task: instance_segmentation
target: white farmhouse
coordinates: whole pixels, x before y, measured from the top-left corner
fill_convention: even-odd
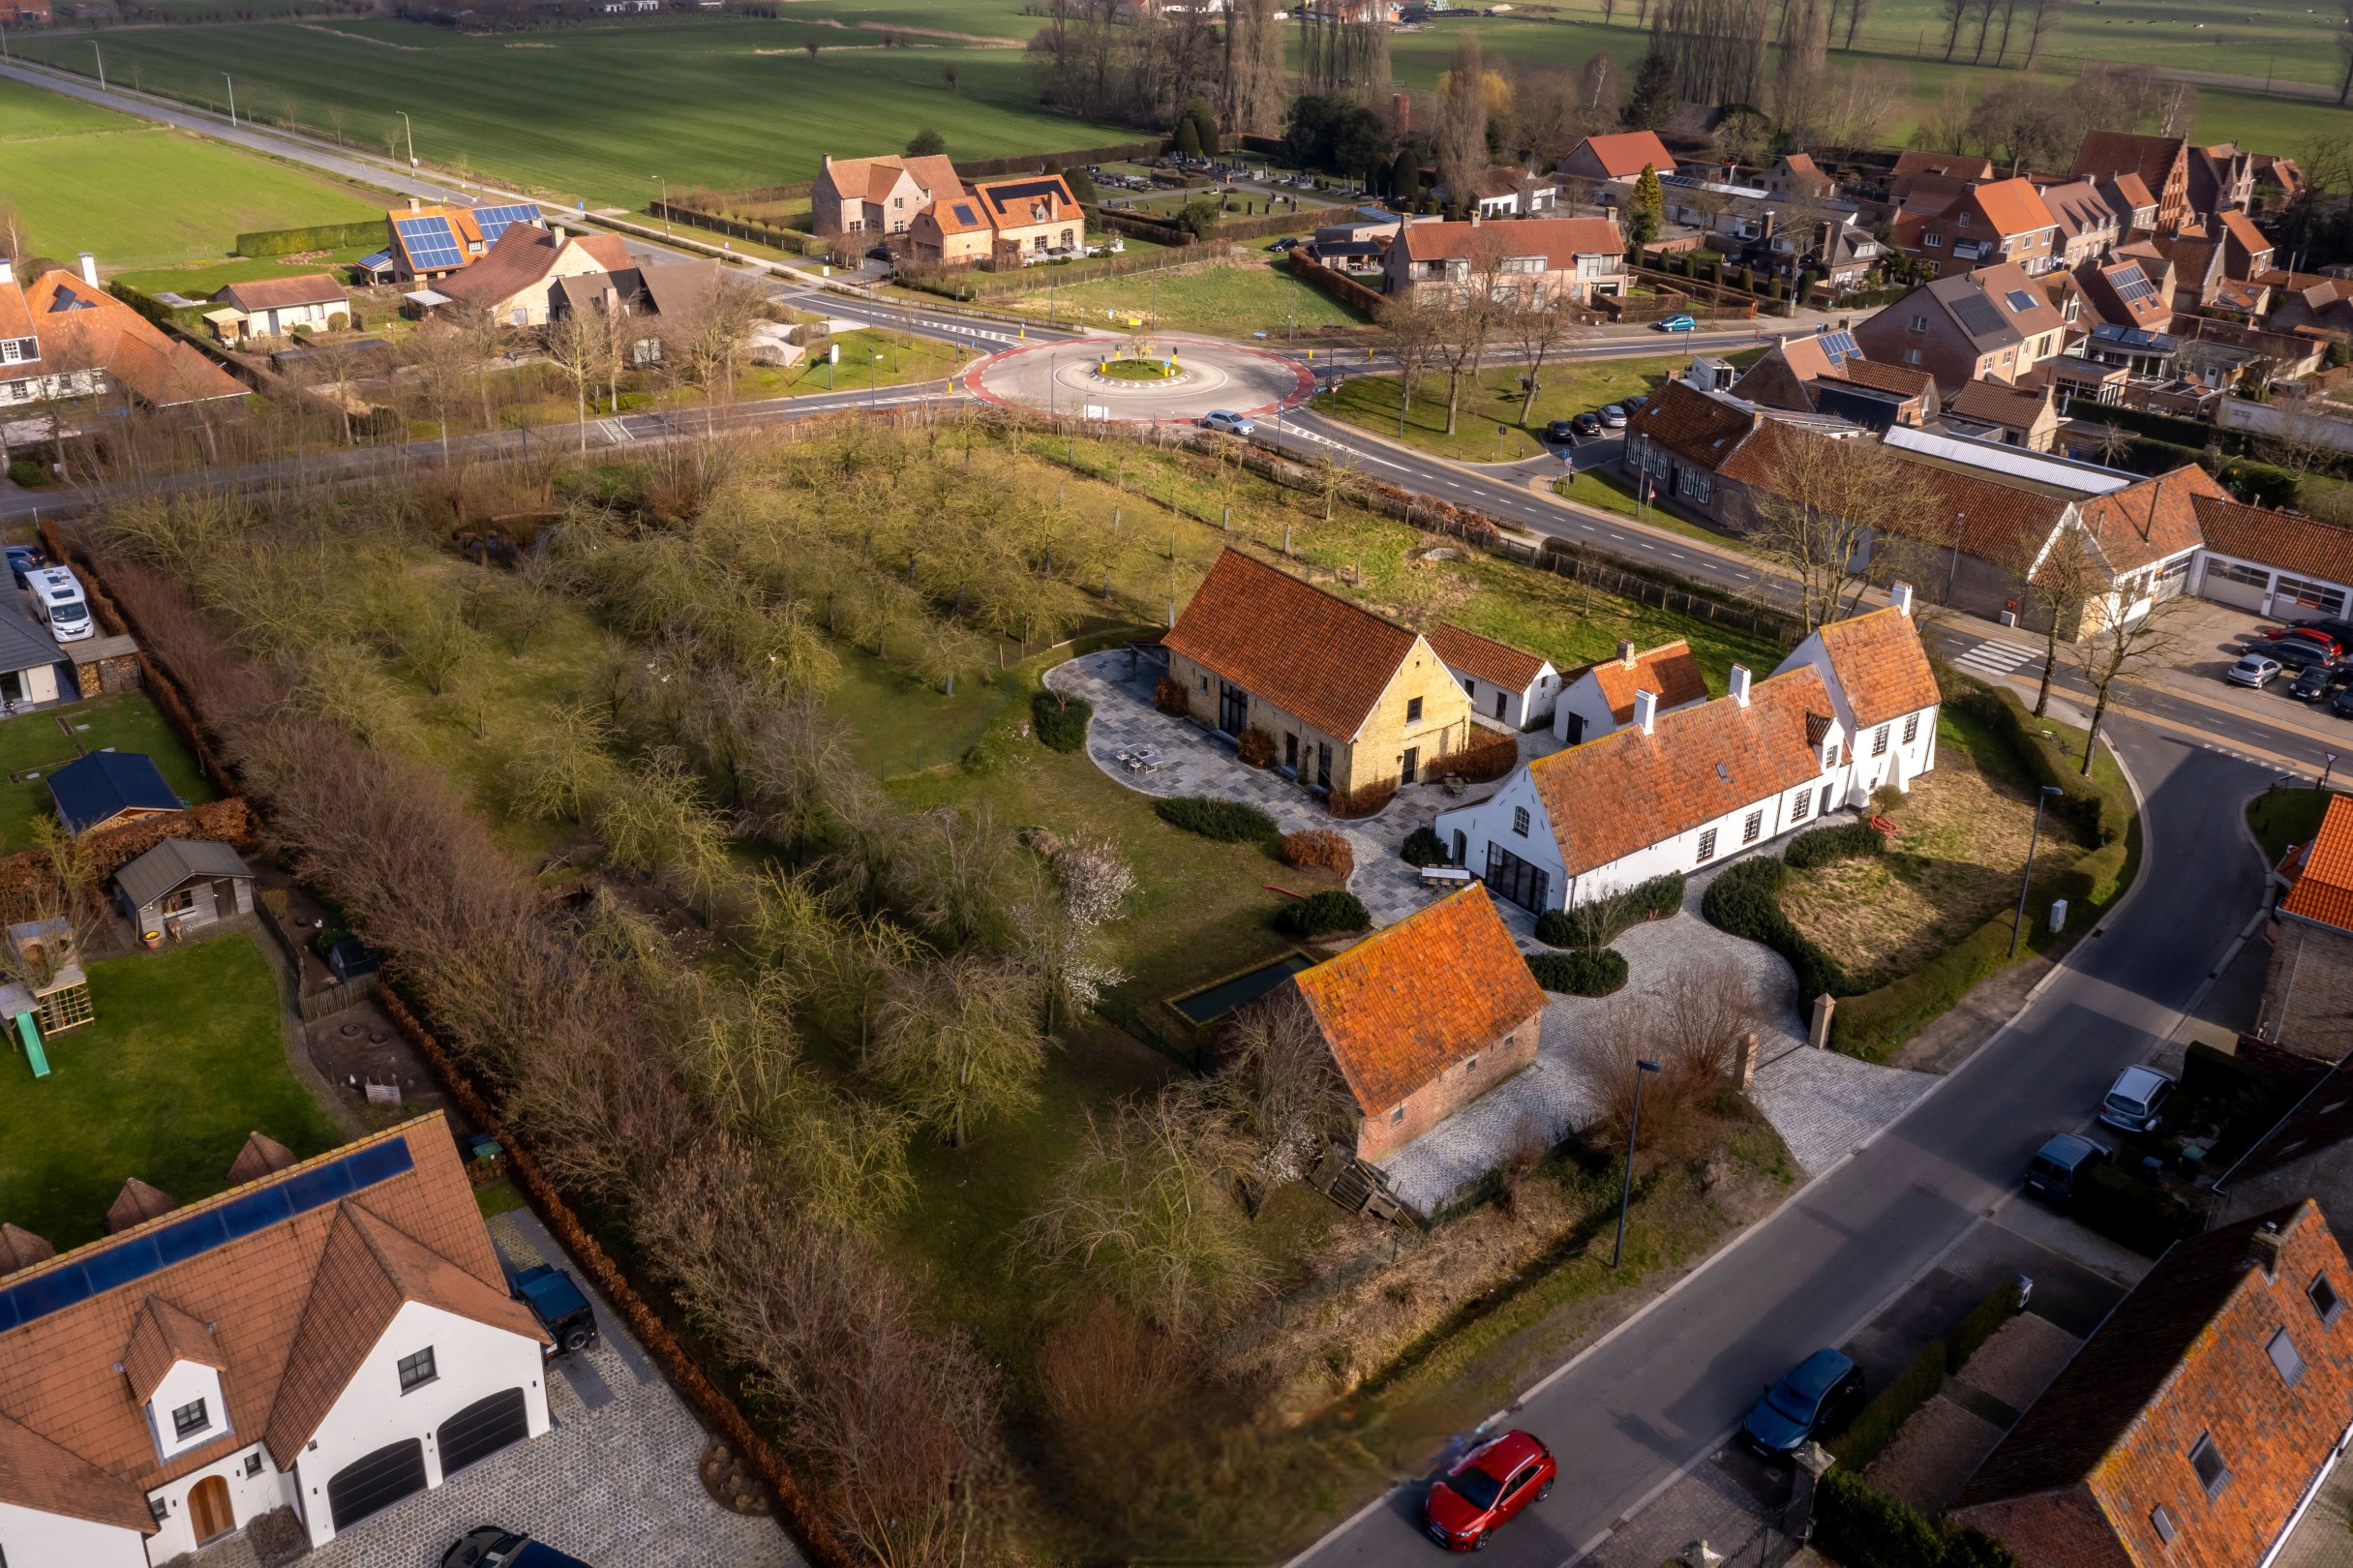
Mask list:
[[[1478,871],[1493,895],[1536,914],[1612,895],[1668,872],[1700,870],[1790,832],[1841,806],[1860,806],[1883,782],[1903,787],[1933,765],[1938,690],[1910,614],[1910,589],[1898,588],[1895,606],[1817,630],[1765,680],[1735,665],[1727,696],[1666,712],[1656,691],[1637,690],[1627,727],[1532,762],[1515,772],[1490,799],[1437,816],[1434,827],[1455,862]]]
[[[0,1554],[9,1568],[151,1568],[227,1536],[272,1510],[292,1507],[316,1548],[344,1528],[508,1446],[549,1431],[543,1353],[547,1341],[526,1307],[512,1298],[445,1123],[437,1114],[279,1170],[60,1255],[14,1225],[0,1229]]]
[[[1586,668],[1568,682],[1554,709],[1553,732],[1555,738],[1574,745],[1607,736],[1633,722],[1637,693],[1649,692],[1657,712],[1670,712],[1706,699],[1705,681],[1686,641],[1678,640],[1639,653],[1631,642],[1620,641],[1614,657]]]
[[[1540,655],[1442,621],[1430,627],[1424,636],[1468,695],[1474,716],[1517,730],[1531,729],[1552,719],[1562,678],[1552,663]]]

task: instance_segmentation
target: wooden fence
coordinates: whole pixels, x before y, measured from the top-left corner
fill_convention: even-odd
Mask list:
[[[1362,312],[1370,317],[1376,317],[1387,299],[1383,294],[1308,256],[1299,249],[1294,249],[1285,255],[1286,264],[1293,275],[1337,302]]]

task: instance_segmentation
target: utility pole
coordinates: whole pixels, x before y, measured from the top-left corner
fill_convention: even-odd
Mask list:
[[[2022,875],[2021,890],[2009,951],[2010,956],[2014,958],[2023,929],[2035,853],[2038,842],[2039,823],[2045,806],[2050,799],[2065,793],[2059,786],[2045,785],[2039,791],[2030,840],[2030,850]]]
[[[228,73],[223,73],[225,81],[227,85],[228,115],[233,129],[237,124],[236,108],[234,101],[233,78]]]
[[[396,111],[404,122],[408,159],[413,171],[418,166],[413,144],[413,132],[408,113],[405,111]]]
[[[96,57],[98,76],[103,93],[107,90],[104,70],[103,57],[103,48],[93,40],[94,56]]]
[[[661,184],[664,228],[666,238],[672,234],[669,217],[670,206],[668,198],[666,177],[658,176],[649,176]]]

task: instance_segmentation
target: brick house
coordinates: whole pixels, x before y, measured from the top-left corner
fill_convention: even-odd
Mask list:
[[[1429,764],[1464,749],[1472,734],[1469,699],[1437,652],[1422,635],[1230,548],[1222,554],[1162,643],[1169,656],[1168,678],[1183,689],[1192,718],[1230,737],[1254,728],[1273,738],[1276,766],[1306,787],[1345,795],[1417,781]]]
[[[2256,177],[2253,156],[2227,142],[2209,147],[2188,147],[2186,160],[2187,176],[2187,201],[2191,213],[2211,227],[2225,212],[2243,212],[2252,200]]]
[[[1360,1114],[1353,1153],[1368,1163],[1383,1160],[1535,1061],[1546,998],[1484,888],[1473,884],[1364,939],[1337,956],[1301,972],[1288,982],[1303,999]]]
[[[95,257],[82,252],[77,269],[52,268],[21,287],[21,328],[9,296],[14,285],[0,285],[0,332],[30,331],[0,339],[0,353],[13,343],[21,356],[28,345],[36,358],[0,366],[0,377],[24,377],[23,380],[0,380],[0,404],[34,401],[129,397],[157,409],[241,399],[252,390],[189,344],[161,330],[100,285]]]
[[[1900,204],[1911,192],[1946,181],[1971,184],[1994,179],[1996,171],[1991,160],[1982,156],[1916,149],[1901,151],[1889,177],[1889,200]]]
[[[2042,187],[2040,197],[2057,226],[2053,243],[2054,270],[2071,271],[2089,261],[2099,259],[2127,237],[2129,214],[2119,212],[2090,179]]]
[[[1424,634],[1430,644],[1463,687],[1475,716],[1517,730],[1532,729],[1553,719],[1562,678],[1552,663],[1543,656],[1445,622],[1437,622]]]
[[[1948,431],[2036,451],[2051,451],[2061,424],[2049,391],[2033,391],[1989,381],[1971,381],[1944,403],[1942,421]]]
[[[2136,172],[2125,170],[2092,181],[2104,200],[2117,212],[2125,240],[2155,232],[2158,201]]]
[[[2011,262],[2031,277],[2050,270],[2055,263],[2054,245],[2060,223],[2031,182],[2016,178],[1967,186],[1950,193],[1915,192],[1892,221],[1893,244],[1912,257],[1934,264],[1941,278]]]
[[[2251,281],[2273,269],[2275,245],[2244,212],[2233,211],[2220,214],[2217,226],[2224,244],[2224,272],[2228,278],[2245,282]]]
[[[1855,326],[1855,336],[1868,359],[1927,370],[1945,389],[1981,378],[2013,383],[2032,367],[2060,353],[2066,347],[2067,322],[2041,284],[2011,262],[1929,282]]]
[[[1061,174],[1040,174],[980,183],[971,188],[971,198],[991,229],[993,258],[1000,264],[1031,262],[1082,254],[1085,240],[1085,214]]]
[[[981,214],[980,204],[967,196],[931,201],[917,215],[906,236],[912,257],[919,263],[954,266],[974,264],[991,259],[995,252],[996,232]]]
[[[1658,713],[1672,712],[1706,699],[1705,681],[1686,640],[1679,640],[1639,652],[1631,642],[1620,641],[1615,656],[1579,672],[1562,692],[1554,710],[1554,735],[1573,746],[1611,735],[1634,722],[1638,693],[1649,693]]]
[[[1996,1536],[2026,1568],[2249,1568],[2269,1563],[2353,1436],[2353,1324],[2342,1311],[2353,1274],[2318,1205],[2307,1199],[2175,1244],[2112,1312],[1968,1481],[1946,1519]]]
[[[2155,200],[2155,227],[2167,233],[2178,229],[2190,218],[2188,149],[2184,139],[2097,129],[2086,134],[2069,178],[2102,180],[2133,174]]]
[[[508,224],[483,257],[437,285],[437,291],[465,310],[501,325],[516,327],[542,326],[564,312],[562,279],[623,272],[634,265],[621,237],[616,234],[571,235],[562,225]]]
[[[2125,328],[2155,333],[2169,332],[2174,322],[2173,299],[2157,283],[2152,280],[2136,258],[2118,256],[2104,264],[2089,265],[2073,274],[2091,307],[2100,319]]]
[[[1397,299],[1423,292],[1466,300],[1474,286],[1486,286],[1498,301],[1518,300],[1535,306],[1565,300],[1587,306],[1595,296],[1621,296],[1628,286],[1623,239],[1614,217],[1419,223],[1406,226],[1387,250],[1382,291]]]
[[[183,1208],[148,1188],[119,1233],[63,1254],[13,1225],[0,1251],[0,1552],[12,1568],[144,1568],[179,1558],[283,1507],[294,1510],[312,1546],[500,1450],[549,1431],[540,1326],[512,1298],[448,1128],[437,1112],[283,1169],[253,1143],[237,1162],[247,1184]]]
[[[869,233],[893,234],[908,232],[918,212],[936,199],[952,199],[965,192],[950,159],[944,155],[850,159],[836,159],[827,154],[811,190],[812,232],[822,238]]]
[[[1560,161],[1556,170],[1563,176],[1599,185],[1633,185],[1646,166],[1663,175],[1675,172],[1675,160],[1656,134],[1649,130],[1588,136]]]

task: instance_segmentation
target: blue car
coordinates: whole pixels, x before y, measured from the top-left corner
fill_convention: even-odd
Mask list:
[[[527,1306],[552,1342],[544,1350],[544,1355],[577,1354],[599,1339],[593,1309],[568,1272],[545,1263],[524,1270],[510,1282],[510,1295]]]
[[[1654,323],[1656,329],[1666,332],[1686,332],[1695,331],[1698,324],[1696,317],[1688,314],[1679,314]]]
[[[1743,1421],[1741,1436],[1752,1449],[1768,1458],[1788,1457],[1811,1439],[1840,1431],[1863,1408],[1866,1381],[1855,1361],[1837,1350],[1825,1348],[1810,1355],[1777,1384],[1770,1386]]]
[[[588,1568],[581,1560],[528,1538],[526,1534],[492,1525],[474,1529],[445,1552],[441,1568]]]

